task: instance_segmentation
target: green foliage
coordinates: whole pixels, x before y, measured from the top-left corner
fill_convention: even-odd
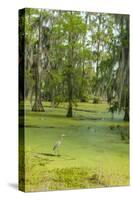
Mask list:
[[[45,99],[49,100],[55,105],[63,101],[68,101],[68,104],[74,104],[79,101],[88,101],[88,96],[95,96],[108,101],[111,105],[115,95],[115,100],[118,101],[118,109],[125,111],[126,118],[129,118],[128,109],[129,111],[129,15],[120,15],[96,13],[79,12],[71,11],[57,11],[38,9],[26,9],[25,16],[21,21],[21,27],[25,28],[25,57],[26,89],[27,97],[29,92],[34,90],[33,94],[35,94],[35,89],[34,85],[38,73],[39,82],[38,85],[39,90],[44,94]],[[23,37],[23,34],[20,29],[20,41]],[[35,56],[36,63],[33,69],[33,62]],[[94,101],[99,102],[95,98]]]

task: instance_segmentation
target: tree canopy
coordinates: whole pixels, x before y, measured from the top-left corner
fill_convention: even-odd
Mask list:
[[[31,104],[31,109],[34,111],[45,111],[45,102],[43,107],[42,101],[51,101],[51,106],[56,107],[61,102],[68,102],[68,106],[67,117],[73,117],[73,106],[78,102],[93,100],[94,103],[99,100],[106,101],[110,104],[110,110],[112,114],[116,111],[124,111],[124,120],[129,120],[129,15],[94,13],[75,11],[64,11],[35,9],[25,9],[25,14],[21,16],[20,39],[20,46],[22,45],[21,38],[23,38],[23,34],[25,34],[25,58],[24,62],[25,68],[25,89],[24,98],[30,98]],[[21,31],[22,27],[25,32]]]

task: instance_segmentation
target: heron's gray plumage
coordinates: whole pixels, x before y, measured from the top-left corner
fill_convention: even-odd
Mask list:
[[[55,145],[53,146],[53,150],[57,150],[55,149],[57,148],[61,145],[61,141],[57,141]]]
[[[63,135],[65,134],[61,135],[61,139],[56,142],[53,147],[53,151],[55,151],[59,150],[60,145],[62,144],[63,138],[65,135]]]

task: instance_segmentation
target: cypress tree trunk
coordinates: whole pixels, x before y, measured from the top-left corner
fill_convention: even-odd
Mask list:
[[[100,40],[100,36],[98,36],[97,41],[97,51],[96,56],[97,54],[96,63],[96,75],[98,78],[99,74],[99,66],[100,52],[100,45],[101,41]],[[97,32],[99,33],[100,32],[101,22],[102,15],[101,14],[98,16],[98,20],[99,22]]]
[[[129,121],[129,96],[127,96],[126,100],[126,104],[125,108],[124,112],[125,111],[124,117],[124,121]]]
[[[44,110],[41,100],[40,88],[41,90],[40,83],[39,75],[38,66],[35,64],[37,63],[34,63],[35,67],[34,65],[35,71],[35,100],[34,104],[32,108],[32,111],[44,111]]]
[[[68,89],[69,97],[69,101],[68,104],[69,102],[68,107],[67,117],[72,117],[73,116],[72,105],[72,88],[71,79],[71,75],[69,80],[68,78]]]
[[[42,13],[40,13],[39,30],[39,35],[38,50],[37,54],[35,58],[33,58],[33,62],[35,74],[35,102],[33,106],[32,111],[44,111],[44,110],[41,100],[41,83],[40,79],[41,69],[41,63],[42,47]]]
[[[73,87],[72,80],[73,76],[72,78],[72,72],[73,74],[72,70],[74,66],[73,61],[74,57],[73,59],[73,54],[74,48],[73,50],[73,45],[70,45],[70,48],[68,54],[69,63],[68,61],[69,65],[68,66],[67,78],[68,94],[68,108],[67,115],[65,116],[70,117],[74,116],[73,115],[72,109],[73,93]],[[69,33],[69,44],[71,44],[73,42],[72,35],[73,34]],[[71,14],[72,16],[72,11]]]
[[[72,117],[73,115],[72,108],[72,104],[73,103],[69,102],[68,112],[67,113],[67,117]]]
[[[124,117],[124,121],[129,121],[129,110],[127,108],[125,111]]]

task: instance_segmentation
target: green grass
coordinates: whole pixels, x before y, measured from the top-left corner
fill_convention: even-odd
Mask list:
[[[115,114],[114,120],[111,119],[111,115],[108,111],[108,104],[98,104],[78,103],[78,107],[75,108],[73,118],[66,118],[66,110],[67,106],[65,103],[59,106],[59,108],[51,108],[49,102],[44,103],[45,108],[45,112],[31,112],[29,103],[26,101],[26,114],[25,123],[26,127],[25,136],[25,149],[26,155],[25,159],[26,169],[26,184],[25,191],[37,191],[48,190],[80,188],[102,187],[111,186],[128,185],[129,181],[129,145],[127,141],[121,139],[120,130],[119,125],[124,132],[128,132],[128,123],[122,121],[123,113],[119,114]],[[62,134],[66,135],[60,149],[60,156],[55,156],[52,150],[54,143],[59,139]]]

